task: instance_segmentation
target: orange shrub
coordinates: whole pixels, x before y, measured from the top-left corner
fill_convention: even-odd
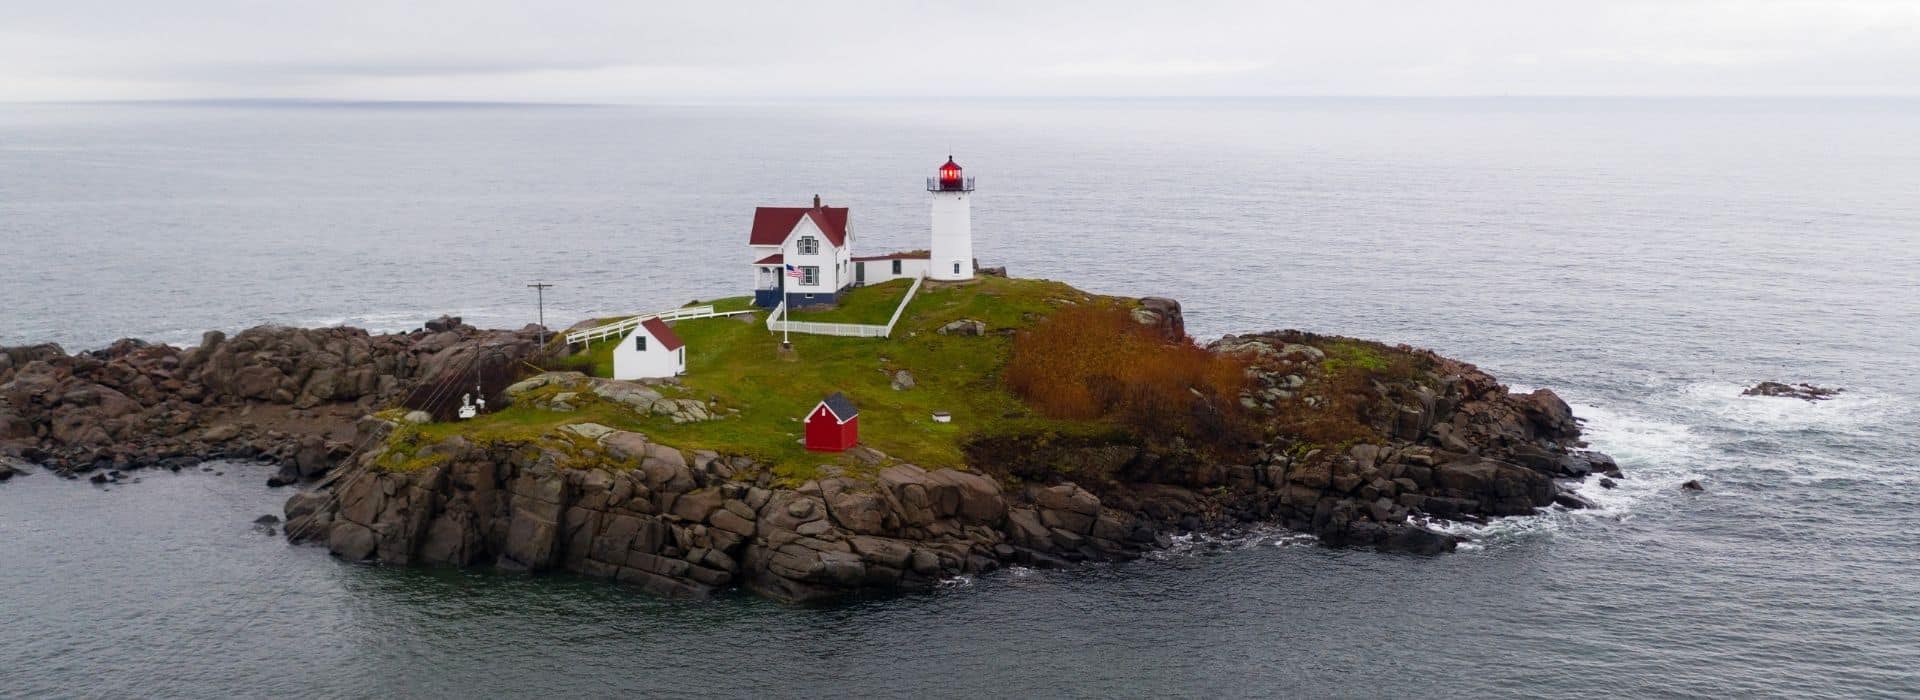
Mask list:
[[[1213,354],[1187,341],[1171,342],[1133,320],[1126,309],[1102,305],[1066,307],[1016,337],[1003,379],[1011,390],[1043,414],[1059,419],[1117,419],[1150,437],[1184,437],[1214,443],[1245,441],[1251,433],[1238,400],[1246,381],[1244,362],[1238,358]]]

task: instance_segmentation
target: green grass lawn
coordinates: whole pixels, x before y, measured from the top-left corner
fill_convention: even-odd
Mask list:
[[[732,297],[713,300],[695,301],[687,306],[713,305],[716,312],[724,312],[756,309],[752,302],[752,297],[748,296]]]
[[[779,335],[767,332],[762,315],[680,321],[671,324],[687,345],[688,372],[681,379],[685,397],[716,401],[721,412],[736,408],[739,413],[720,420],[677,425],[663,417],[634,415],[620,406],[582,398],[580,411],[560,414],[518,405],[473,421],[423,426],[417,431],[434,440],[459,433],[478,440],[531,439],[567,423],[592,422],[645,433],[668,445],[752,456],[772,463],[783,480],[800,481],[812,477],[821,463],[839,463],[855,474],[860,470],[842,455],[806,452],[802,446],[803,416],[820,400],[834,391],[845,392],[859,408],[862,444],[928,468],[964,467],[963,442],[977,432],[1048,430],[1071,433],[1104,428],[1040,418],[1002,386],[1000,379],[1013,338],[995,331],[1027,327],[1064,303],[1080,303],[1092,298],[1062,282],[988,277],[966,284],[927,283],[905,313],[891,338],[851,338],[794,334],[795,361],[778,358]],[[945,336],[934,330],[962,317],[986,322],[990,333],[979,337]],[[599,376],[610,376],[612,341],[596,343],[589,352]],[[914,375],[917,387],[900,392],[890,388],[892,372],[905,369]],[[950,411],[954,421],[943,425],[930,420],[934,411]],[[750,301],[739,298],[707,302],[730,307]]]
[[[795,321],[883,325],[888,322],[911,285],[912,280],[900,279],[874,285],[852,288],[841,294],[835,308],[815,311],[797,310],[792,312],[791,319]]]

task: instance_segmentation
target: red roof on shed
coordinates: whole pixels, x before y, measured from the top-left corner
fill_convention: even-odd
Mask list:
[[[674,351],[684,346],[683,340],[675,334],[668,325],[655,316],[642,322],[641,326],[652,336],[668,351]]]
[[[758,207],[755,211],[750,238],[750,245],[782,245],[802,217],[812,217],[815,224],[836,247],[845,246],[845,233],[849,210],[845,207]]]

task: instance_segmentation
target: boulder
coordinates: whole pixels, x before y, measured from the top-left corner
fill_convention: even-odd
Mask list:
[[[753,536],[756,530],[756,525],[753,517],[743,516],[730,507],[726,507],[713,513],[709,518],[709,522],[716,528],[746,537]],[[730,500],[729,504],[739,502]]]
[[[645,484],[653,491],[672,494],[685,492],[692,489],[697,483],[684,456],[676,449],[664,445],[648,444],[645,448],[645,455],[641,460],[640,468],[644,475]]]
[[[1279,348],[1278,353],[1281,357],[1290,360],[1317,363],[1325,360],[1327,354],[1318,348],[1310,345],[1294,343],[1285,343]]]
[[[373,531],[362,525],[351,522],[334,522],[328,540],[328,548],[336,556],[349,561],[363,561],[372,556],[376,550],[377,544]]]
[[[822,491],[830,515],[833,521],[851,532],[870,535],[886,533],[889,510],[887,502],[877,494],[864,489],[864,485],[850,479],[841,478],[822,481]]]
[[[1054,486],[1036,489],[1031,493],[1034,500],[1042,509],[1066,511],[1090,516],[1099,514],[1101,501],[1096,497],[1073,483],[1067,483]]]
[[[589,390],[603,399],[624,405],[638,413],[647,413],[652,411],[656,403],[662,400],[662,395],[656,390],[650,387],[626,381],[594,379]]]
[[[1791,384],[1769,381],[1763,381],[1743,391],[1742,396],[1753,396],[1795,398],[1809,401],[1819,401],[1833,398],[1845,390],[1837,388],[1824,388],[1805,383]]]
[[[243,368],[234,373],[231,381],[232,393],[241,398],[259,400],[268,400],[273,398],[287,377],[272,366],[256,365]]]
[[[556,371],[543,373],[508,386],[504,392],[509,399],[516,398],[535,390],[549,386],[572,386],[587,379],[584,373],[569,371]]]
[[[566,425],[561,427],[562,431],[585,439],[597,441],[606,436],[618,432],[613,428],[601,424],[588,422]]]
[[[640,460],[646,457],[651,444],[647,436],[639,433],[624,431],[614,431],[599,437],[599,443],[608,455],[618,460]]]
[[[1157,333],[1169,341],[1180,341],[1186,338],[1182,308],[1179,302],[1171,298],[1159,297],[1146,297],[1138,299],[1139,305],[1131,311],[1132,318],[1138,323],[1154,328]]]
[[[891,377],[891,388],[897,391],[909,390],[916,386],[916,382],[914,377],[909,371],[902,369],[893,373]]]
[[[566,391],[557,393],[548,398],[540,407],[546,410],[558,412],[571,412],[577,410],[575,403],[579,395],[577,392]]]
[[[424,330],[430,333],[437,333],[451,331],[459,328],[463,323],[461,317],[443,315],[439,318],[427,321],[424,325]]]
[[[230,423],[225,423],[206,428],[200,435],[200,441],[208,443],[222,443],[232,440],[240,435],[241,431],[240,426]]]
[[[304,478],[311,478],[322,474],[333,466],[329,448],[325,440],[317,435],[309,435],[300,440],[292,462],[299,475]]]
[[[988,326],[982,321],[970,319],[962,319],[946,323],[935,331],[941,335],[978,336],[985,335]]]
[[[711,515],[720,510],[725,499],[724,495],[718,488],[705,488],[684,493],[674,500],[671,513],[676,517],[691,523],[705,523]]]
[[[1570,439],[1579,436],[1579,428],[1573,417],[1571,408],[1550,389],[1539,389],[1521,397],[1518,401],[1523,411],[1541,433],[1549,437]]]
[[[1433,478],[1437,487],[1457,497],[1477,502],[1484,514],[1502,516],[1531,514],[1535,508],[1551,504],[1555,491],[1550,478],[1538,472],[1514,465],[1488,460],[1447,463],[1435,468]]]

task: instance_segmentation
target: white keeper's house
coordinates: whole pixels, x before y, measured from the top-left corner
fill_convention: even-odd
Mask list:
[[[613,349],[614,379],[627,380],[674,377],[686,372],[686,350],[684,342],[665,322],[655,316],[642,322]]]
[[[832,305],[847,288],[899,279],[927,278],[938,281],[972,280],[978,265],[972,254],[969,199],[975,184],[950,157],[926,183],[933,197],[930,249],[862,257],[853,255],[855,236],[849,224],[849,209],[824,206],[817,194],[811,207],[758,207],[755,212],[749,242],[754,270],[755,305],[771,309],[785,300],[789,309]]]

